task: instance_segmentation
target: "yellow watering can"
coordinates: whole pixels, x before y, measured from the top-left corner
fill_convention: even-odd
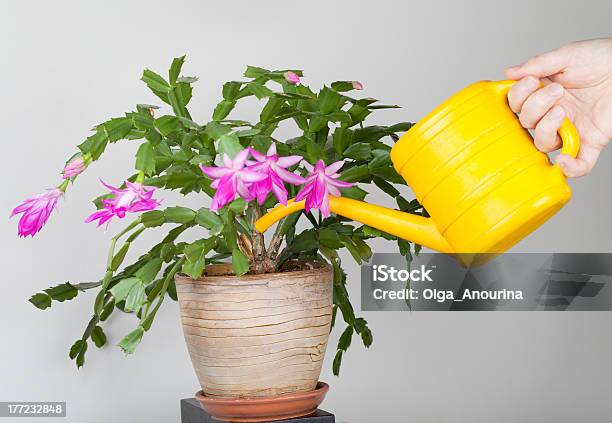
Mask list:
[[[538,227],[561,208],[570,199],[571,191],[560,168],[551,164],[548,156],[536,149],[531,136],[508,106],[506,98],[509,89],[516,81],[480,81],[458,92],[435,109],[403,135],[391,150],[390,157],[396,170],[412,188],[418,200],[430,214],[428,218],[346,198],[330,197],[330,210],[335,213],[437,251],[454,254],[491,253],[502,253]],[[283,217],[304,208],[304,201],[277,206],[256,222],[256,229],[263,232]],[[566,118],[558,132],[563,142],[562,153],[575,157],[579,149],[579,136],[572,123]]]

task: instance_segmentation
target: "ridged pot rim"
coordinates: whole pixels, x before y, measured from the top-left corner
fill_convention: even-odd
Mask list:
[[[232,274],[218,275],[204,275],[198,278],[193,278],[186,274],[178,272],[174,279],[178,281],[182,280],[190,282],[209,282],[233,280],[248,281],[254,281],[274,279],[279,279],[291,277],[299,277],[320,275],[332,271],[332,267],[327,263],[321,261],[311,262],[319,266],[312,269],[256,274],[246,274],[241,276],[237,276]],[[218,264],[213,264],[206,266],[206,269],[213,268],[226,268],[231,269],[231,263],[222,263]]]

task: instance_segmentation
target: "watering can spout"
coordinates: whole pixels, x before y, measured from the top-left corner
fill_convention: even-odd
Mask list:
[[[330,210],[336,214],[421,245],[431,249],[446,253],[453,253],[452,248],[440,233],[432,220],[428,218],[347,198],[330,196]],[[255,224],[257,230],[261,232],[265,231],[277,221],[290,214],[304,209],[304,200],[297,202],[290,200],[286,206],[280,204],[258,220]]]

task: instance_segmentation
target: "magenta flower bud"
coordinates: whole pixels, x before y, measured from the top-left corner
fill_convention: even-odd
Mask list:
[[[69,179],[78,175],[82,173],[86,169],[88,165],[88,161],[82,155],[77,155],[70,160],[63,169],[62,174],[64,179]]]
[[[296,73],[291,71],[286,71],[288,72],[285,72],[283,76],[284,76],[285,80],[291,84],[295,85],[300,83],[300,78]]]
[[[361,82],[357,81],[353,81],[352,83],[353,89],[358,90],[363,90],[363,84]]]
[[[10,218],[18,214],[22,214],[18,224],[18,234],[20,237],[33,236],[41,230],[48,220],[52,212],[55,208],[59,198],[63,196],[63,190],[59,188],[53,188],[42,194],[31,197],[23,201],[20,205],[13,209]]]

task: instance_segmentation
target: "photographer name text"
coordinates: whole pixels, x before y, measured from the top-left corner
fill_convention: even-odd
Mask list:
[[[429,287],[423,288],[412,287],[411,283],[416,282],[435,283],[434,272],[436,266],[427,267],[422,265],[415,269],[397,269],[393,266],[381,265],[372,265],[372,279],[373,283],[388,282],[404,283],[404,287],[388,289],[382,288],[376,288],[372,290],[374,300],[431,300],[439,303],[454,302],[488,300],[519,301],[524,299],[523,291],[503,289],[498,290],[465,288],[457,292]]]

